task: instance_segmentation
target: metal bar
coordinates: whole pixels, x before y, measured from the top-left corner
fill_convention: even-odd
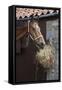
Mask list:
[[[33,19],[35,19],[39,18],[40,19],[41,18],[45,18],[53,16],[51,17],[56,16],[60,15],[56,12],[54,13],[46,14],[46,15],[34,16]],[[33,18],[31,17],[26,17],[28,18],[24,18],[18,19],[23,21],[26,20],[31,20]]]

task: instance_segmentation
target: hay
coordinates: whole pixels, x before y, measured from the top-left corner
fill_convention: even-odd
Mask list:
[[[51,68],[54,62],[54,57],[55,51],[54,47],[53,47],[49,45],[45,45],[45,47],[44,48],[39,50],[40,51],[36,53],[36,59],[38,62],[39,63],[45,68],[47,69]]]

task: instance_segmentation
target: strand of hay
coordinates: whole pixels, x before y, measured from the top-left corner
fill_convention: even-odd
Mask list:
[[[40,51],[36,53],[36,59],[38,62],[39,63],[44,67],[44,68],[49,69],[51,68],[54,62],[55,51],[54,47],[53,47],[50,45],[45,45],[45,47],[44,48],[39,50]]]

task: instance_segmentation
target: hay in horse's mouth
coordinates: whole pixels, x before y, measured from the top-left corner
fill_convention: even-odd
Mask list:
[[[44,48],[39,50],[36,54],[36,60],[45,68],[50,68],[54,62],[54,55],[55,51],[54,48],[49,45],[45,45],[45,47]]]

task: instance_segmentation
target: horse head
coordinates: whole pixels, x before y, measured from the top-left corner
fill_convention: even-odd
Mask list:
[[[31,39],[35,42],[37,46],[41,48],[44,47],[45,43],[45,41],[40,29],[40,27],[37,21],[34,20],[30,22],[30,28],[29,32],[30,30],[30,35]]]

